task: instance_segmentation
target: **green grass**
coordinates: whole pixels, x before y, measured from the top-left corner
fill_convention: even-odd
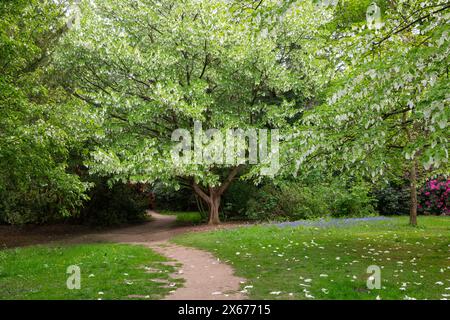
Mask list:
[[[168,215],[175,215],[176,217],[176,221],[181,224],[199,224],[204,221],[200,213],[195,211],[189,212],[181,212],[164,210],[159,213],[163,214]]]
[[[174,288],[164,287],[164,283],[152,281],[152,279],[163,279],[180,287],[180,280],[171,278],[170,274],[174,271],[174,267],[163,263],[168,261],[163,257],[142,246],[115,244],[93,244],[58,247],[54,246],[36,246],[16,249],[0,250],[0,299],[141,299],[157,299],[161,298]],[[71,290],[67,289],[66,281],[70,274],[66,274],[67,268],[71,265],[76,265],[80,267],[81,273],[81,290]]]
[[[310,295],[317,299],[374,299],[378,296],[382,299],[404,299],[409,297],[419,299],[449,299],[450,291],[450,217],[419,217],[420,226],[416,228],[409,226],[406,216],[389,220],[366,223],[351,226],[322,228],[308,227],[286,228],[282,229],[274,226],[256,226],[205,233],[196,233],[179,236],[174,241],[181,244],[208,250],[234,267],[237,275],[244,277],[249,280],[243,287],[251,299],[312,299]],[[367,269],[371,264],[381,267],[381,289],[368,290],[366,283],[368,276]]]

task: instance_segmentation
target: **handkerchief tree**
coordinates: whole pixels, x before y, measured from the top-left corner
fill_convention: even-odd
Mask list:
[[[286,1],[283,5],[274,0],[258,1],[186,0],[182,1],[156,0],[98,0],[82,2],[80,25],[67,35],[56,61],[63,73],[64,85],[71,94],[97,107],[106,127],[101,146],[94,154],[90,168],[92,172],[113,175],[113,180],[147,183],[159,181],[176,186],[187,185],[209,206],[209,224],[219,224],[219,209],[221,196],[236,177],[241,173],[259,179],[261,164],[251,167],[244,164],[211,164],[180,162],[173,161],[171,153],[174,147],[171,136],[176,129],[191,129],[196,121],[200,121],[204,129],[279,129],[281,135],[290,128],[321,84],[317,81],[320,65],[314,55],[321,42],[319,35],[322,24],[331,17],[327,9],[316,5],[311,1]]]
[[[352,23],[347,30],[336,31],[334,45],[338,44],[336,64],[341,68],[322,106],[305,115],[300,125],[294,132],[290,147],[300,152],[296,163],[297,169],[323,165],[341,172],[346,172],[374,180],[387,179],[391,176],[408,176],[410,183],[410,224],[417,225],[417,185],[421,178],[435,174],[449,174],[448,149],[450,136],[448,126],[450,115],[449,71],[450,35],[450,4],[446,1],[413,1],[386,2],[380,24],[369,29],[366,22]]]

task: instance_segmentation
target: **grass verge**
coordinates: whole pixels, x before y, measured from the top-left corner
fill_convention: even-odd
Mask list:
[[[174,272],[174,266],[166,265],[167,259],[142,246],[119,244],[88,244],[90,245],[59,246],[35,246],[23,248],[0,250],[0,300],[31,299],[159,299],[181,284],[181,280],[171,278],[170,274]],[[79,267],[81,272],[81,290],[69,290],[66,283],[69,276],[66,269],[73,264]]]
[[[164,210],[159,213],[166,215],[171,215],[176,216],[176,222],[180,223],[181,224],[199,224],[203,222],[203,219],[200,213],[195,211],[191,212],[180,212]]]
[[[310,227],[281,228],[274,226],[255,226],[204,233],[196,233],[179,236],[174,241],[180,244],[208,250],[235,268],[236,274],[249,280],[242,288],[253,299],[448,299],[450,295],[450,217],[419,217],[420,226],[416,228],[409,226],[406,216],[382,221],[375,221],[348,226]],[[368,266],[377,265],[381,271],[381,289],[368,290],[367,281],[371,274],[367,272]]]

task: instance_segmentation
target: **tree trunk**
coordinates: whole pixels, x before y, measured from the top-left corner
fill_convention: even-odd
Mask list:
[[[208,214],[208,224],[212,225],[216,225],[220,224],[219,211],[221,200],[221,195],[225,192],[236,176],[242,166],[239,166],[232,168],[227,177],[222,184],[218,187],[210,187],[207,191],[200,187],[194,180],[192,183],[192,187],[194,191],[208,206],[209,211]]]
[[[208,202],[209,211],[208,216],[208,224],[211,225],[216,225],[220,224],[219,211],[221,199],[221,196],[213,192],[210,197],[210,202]]]
[[[412,156],[409,178],[410,184],[410,225],[417,226],[417,208],[418,204],[417,197],[417,169],[416,152]],[[407,123],[408,114],[404,112],[403,117],[403,123],[409,143],[413,143],[415,139],[413,132],[410,127],[404,125]],[[413,126],[414,129],[414,123]]]
[[[417,204],[418,206],[417,199],[417,178],[416,165],[416,161],[414,160],[413,159],[410,171],[410,203],[410,224],[413,226],[417,226]]]

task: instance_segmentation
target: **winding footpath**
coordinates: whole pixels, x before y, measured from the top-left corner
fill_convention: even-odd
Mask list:
[[[165,298],[167,300],[241,300],[246,298],[239,290],[241,283],[245,283],[244,279],[236,277],[233,273],[233,269],[228,265],[221,262],[209,253],[199,250],[171,244],[166,242],[161,242],[148,245],[144,244],[158,253],[182,264],[182,268],[179,271],[179,275],[185,280],[184,287],[178,289]]]
[[[48,235],[39,233],[26,237],[21,234],[15,236],[20,238],[15,240],[21,245],[26,245],[52,242],[56,243],[71,244],[105,242],[113,242],[143,245],[168,258],[173,264],[177,263],[182,265],[175,277],[184,279],[184,286],[170,293],[165,299],[172,300],[237,300],[246,299],[245,295],[240,292],[241,285],[245,280],[234,275],[233,269],[228,265],[222,262],[211,254],[205,251],[173,244],[169,240],[176,235],[189,232],[204,231],[230,227],[226,225],[218,227],[201,226],[195,227],[183,227],[177,226],[175,216],[162,215],[155,212],[148,212],[152,217],[151,221],[142,224],[107,230],[99,231],[88,230],[81,232],[65,234],[57,238],[48,238]],[[27,239],[32,239],[32,243],[22,242],[21,236]]]
[[[189,227],[176,227],[175,216],[162,215],[155,212],[149,212],[153,220],[144,224],[111,231],[104,233],[83,235],[81,238],[75,238],[70,241],[79,242],[96,242],[101,241],[137,244],[145,246],[166,257],[172,261],[182,265],[176,276],[184,279],[184,286],[169,294],[165,299],[170,300],[240,300],[245,299],[245,295],[240,292],[240,286],[245,280],[235,276],[232,268],[228,265],[220,261],[211,254],[207,252],[193,248],[176,245],[169,242],[170,238],[176,235],[192,231],[201,230],[201,228]]]

